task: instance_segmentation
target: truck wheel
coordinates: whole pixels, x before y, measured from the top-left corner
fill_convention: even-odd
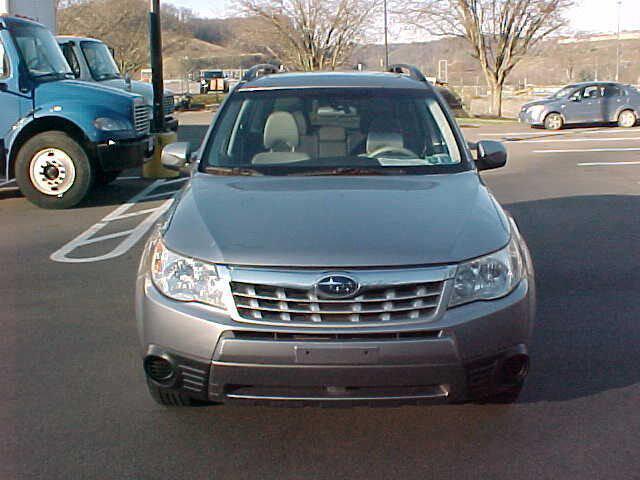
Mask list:
[[[563,126],[564,123],[561,115],[557,113],[551,113],[547,115],[544,121],[544,125],[545,129],[550,130],[560,130]]]
[[[619,114],[617,122],[620,127],[627,128],[633,127],[636,123],[637,119],[635,113],[631,110],[624,110]]]
[[[101,171],[97,172],[95,181],[97,185],[107,185],[115,181],[122,172],[122,170],[118,170],[116,171],[111,171],[107,172]]]
[[[86,152],[76,141],[64,132],[51,131],[38,134],[27,141],[20,149],[17,154],[15,168],[17,184],[26,198],[39,207],[50,209],[64,209],[73,207],[85,198],[93,182],[94,172]]]

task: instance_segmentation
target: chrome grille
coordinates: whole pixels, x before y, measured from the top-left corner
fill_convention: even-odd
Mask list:
[[[438,308],[443,291],[444,281],[411,283],[389,286],[364,287],[360,294],[351,299],[327,299],[318,297],[313,288],[293,288],[231,281],[231,288],[236,308],[241,319],[259,323],[263,322],[309,324],[368,324],[382,322],[399,322],[427,320],[434,316]]]
[[[150,131],[150,115],[149,106],[142,104],[135,104],[134,107],[134,127],[137,135],[147,135]]]
[[[167,116],[173,113],[175,109],[175,103],[174,96],[170,95],[172,96],[165,96],[163,100],[163,107],[164,115]]]

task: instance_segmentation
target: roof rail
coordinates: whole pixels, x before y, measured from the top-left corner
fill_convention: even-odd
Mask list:
[[[248,82],[262,76],[278,73],[279,71],[277,67],[271,64],[259,64],[255,65],[245,72],[242,78],[242,82]]]
[[[415,66],[407,64],[393,64],[388,67],[387,71],[393,73],[407,75],[411,78],[418,81],[428,83],[428,81],[421,71]]]

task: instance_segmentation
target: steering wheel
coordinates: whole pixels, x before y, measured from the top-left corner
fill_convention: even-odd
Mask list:
[[[404,157],[418,158],[418,156],[412,151],[408,149],[403,147],[393,146],[383,146],[366,155],[370,157],[376,158],[384,154],[392,152],[400,154]]]

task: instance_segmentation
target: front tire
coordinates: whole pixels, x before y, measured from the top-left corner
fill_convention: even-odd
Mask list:
[[[619,114],[617,123],[619,127],[626,128],[631,128],[636,124],[637,120],[636,114],[631,110],[624,110]]]
[[[560,130],[564,126],[564,122],[561,115],[557,113],[550,113],[545,117],[544,124],[545,129],[550,130]]]
[[[48,209],[65,209],[73,207],[82,201],[87,195],[93,183],[95,172],[86,153],[80,144],[64,132],[56,131],[51,131],[38,134],[31,138],[21,147],[16,156],[15,173],[17,183],[21,191],[29,201],[40,207]]]

